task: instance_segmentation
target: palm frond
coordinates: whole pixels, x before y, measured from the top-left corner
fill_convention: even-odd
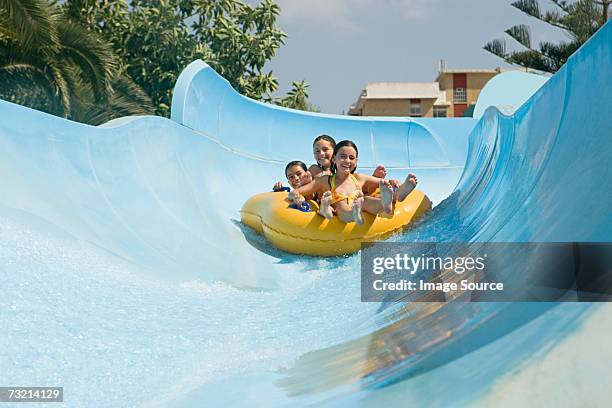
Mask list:
[[[528,15],[539,19],[541,18],[541,14],[538,1],[536,0],[518,0],[510,4],[514,7],[518,9]]]
[[[499,57],[504,59],[507,57],[505,40],[501,39],[497,39],[489,42],[482,48],[485,49],[485,50]]]
[[[113,83],[113,87],[114,91],[110,103],[112,109],[117,115],[113,117],[136,115],[150,115],[155,113],[152,100],[131,78],[124,74],[116,77]]]
[[[2,98],[25,106],[55,114],[54,107],[57,106],[56,97],[53,84],[54,80],[49,73],[37,66],[23,62],[14,62],[0,66],[0,95]]]
[[[510,36],[526,48],[531,49],[531,39],[530,30],[528,26],[524,25],[516,25],[508,29],[504,32]]]
[[[71,108],[70,119],[84,123],[95,125],[99,125],[117,117],[137,115],[148,115],[156,113],[151,100],[129,77],[120,74],[113,79],[113,91],[106,102],[96,104],[91,86],[80,78],[76,78],[74,89],[75,97]]]
[[[61,116],[66,117],[69,115],[71,102],[69,89],[67,81],[63,71],[60,67],[61,62],[53,61],[47,61],[48,64],[45,68],[53,78],[52,87],[55,98],[54,99],[55,104],[52,108],[54,113]]]
[[[513,52],[506,58],[506,62],[513,64],[519,65],[524,67],[529,68],[535,69],[544,72],[556,72],[554,67],[551,63],[551,61],[540,53],[532,50],[524,50],[526,51]]]
[[[58,25],[58,31],[61,47],[57,56],[62,60],[69,61],[79,69],[81,77],[92,86],[93,95],[97,101],[101,101],[107,98],[112,91],[111,79],[117,68],[114,55],[111,46],[103,42],[95,33],[87,31],[79,26],[64,20],[61,20]]]
[[[5,34],[9,33],[16,38],[24,50],[47,48],[54,48],[58,46],[58,42],[57,33],[54,27],[59,15],[55,7],[45,0],[0,0],[0,14],[2,14],[2,26]]]

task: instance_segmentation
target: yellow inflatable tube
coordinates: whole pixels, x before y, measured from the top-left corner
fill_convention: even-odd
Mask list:
[[[289,207],[286,192],[266,192],[251,197],[243,206],[240,212],[242,222],[267,238],[274,246],[291,253],[308,255],[331,256],[349,254],[359,251],[361,242],[381,240],[398,231],[419,217],[433,206],[425,193],[414,189],[403,202],[396,202],[394,216],[374,216],[364,212],[364,224],[359,226],[354,223],[343,223],[336,217],[329,221],[316,213],[318,208],[315,202],[309,201],[311,212],[304,212]]]

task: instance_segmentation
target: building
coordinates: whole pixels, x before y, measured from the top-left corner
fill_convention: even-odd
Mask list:
[[[489,80],[501,72],[500,68],[491,70],[468,69],[460,70],[444,70],[440,71],[435,81],[439,84],[440,90],[445,93],[446,100],[449,101],[447,117],[461,117],[466,109],[471,105],[475,105],[481,91]]]
[[[447,70],[441,60],[438,76],[433,83],[376,83],[368,84],[354,104],[348,110],[348,115],[359,116],[399,116],[422,117],[461,117],[470,105],[474,105],[482,89],[491,78],[500,73],[501,69],[482,70],[478,69]]]

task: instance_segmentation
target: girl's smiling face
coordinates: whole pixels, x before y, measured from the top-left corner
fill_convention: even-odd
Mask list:
[[[294,189],[299,188],[305,180],[307,175],[300,165],[295,165],[287,169],[286,175],[289,185]]]
[[[356,169],[357,163],[357,151],[353,147],[349,146],[344,146],[339,149],[336,155],[333,159],[336,166],[336,173],[352,173]]]
[[[313,149],[314,158],[319,166],[324,169],[328,169],[331,164],[331,160],[333,153],[333,148],[330,142],[326,140],[319,140],[314,144]]]

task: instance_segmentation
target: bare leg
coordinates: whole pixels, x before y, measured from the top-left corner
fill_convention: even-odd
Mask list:
[[[406,178],[404,183],[400,186],[396,193],[397,200],[402,201],[411,193],[416,186],[418,182],[417,178],[414,174],[410,173]]]
[[[329,220],[333,218],[333,213],[331,205],[331,199],[332,195],[330,191],[327,191],[322,195],[321,200],[321,204],[318,213],[326,219]]]
[[[335,204],[335,209],[338,216],[340,220],[346,223],[355,222],[359,225],[363,224],[363,220],[361,212],[363,208],[363,193],[359,190],[354,200],[351,208],[346,201],[341,201]]]
[[[336,213],[341,221],[346,223],[353,222],[354,220],[352,208],[348,206],[347,202],[345,201],[341,201],[336,203],[334,208],[335,208]]]
[[[376,215],[383,213],[384,211],[380,197],[365,196],[362,206],[362,210],[366,212],[371,214]]]
[[[364,221],[362,215],[362,205],[364,201],[363,194],[360,190],[356,195],[356,196],[353,202],[352,213],[353,218],[356,224],[359,225],[363,225]]]
[[[393,192],[393,202],[394,204],[397,200],[397,196],[396,192],[399,188],[401,184],[399,181],[400,180],[391,179],[389,182],[392,188]]]
[[[393,213],[393,205],[392,207],[393,199],[393,192],[391,188],[391,184],[386,180],[381,180],[379,184],[380,191],[381,195],[381,202],[384,213],[389,214]]]

